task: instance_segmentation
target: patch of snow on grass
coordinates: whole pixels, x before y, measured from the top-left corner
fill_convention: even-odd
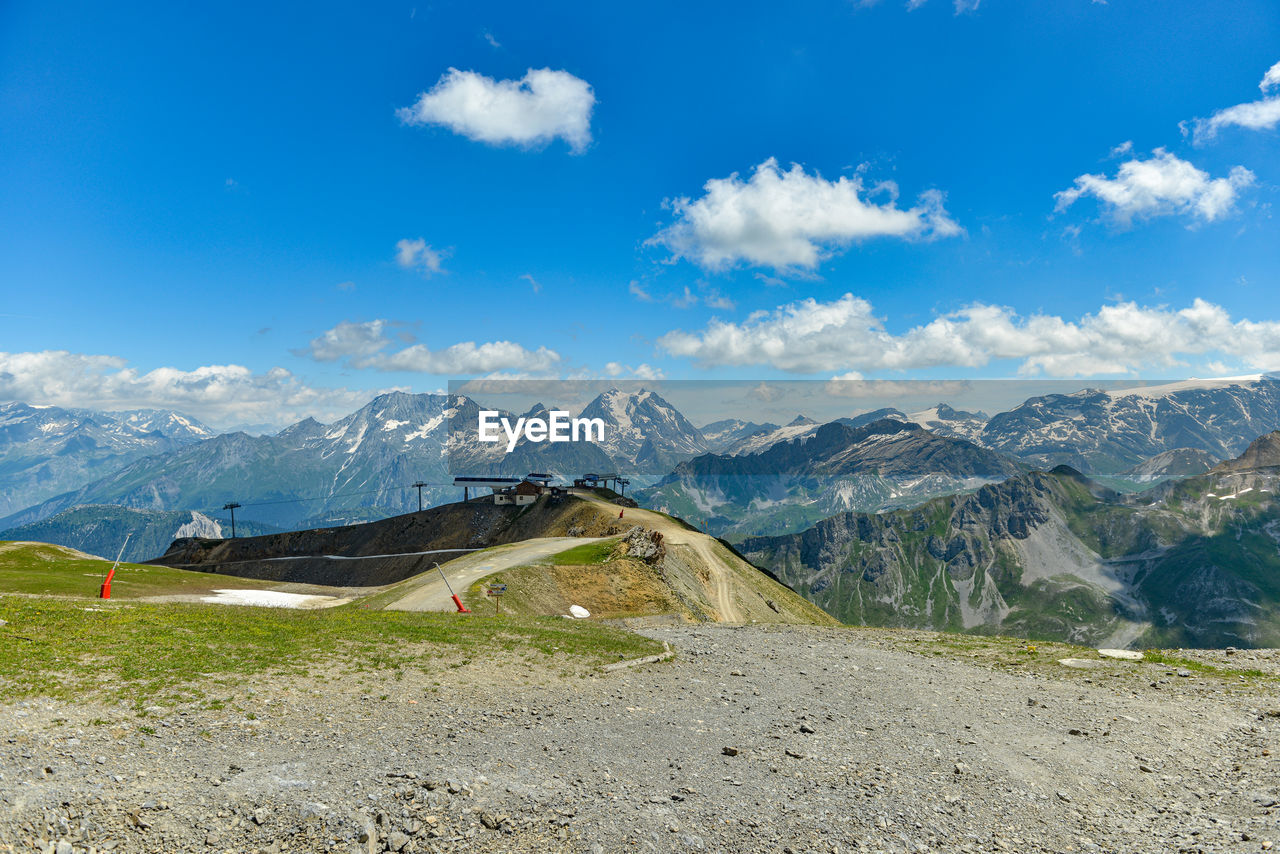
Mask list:
[[[279,591],[244,589],[217,589],[213,591],[216,595],[200,597],[202,602],[217,604],[240,605],[283,608],[309,608],[326,607],[339,604],[346,600],[330,596],[288,593]]]

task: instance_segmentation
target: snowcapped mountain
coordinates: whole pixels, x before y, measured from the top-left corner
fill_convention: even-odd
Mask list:
[[[938,403],[934,408],[909,415],[909,420],[938,435],[954,437],[979,442],[983,430],[990,419],[988,415],[982,412],[972,412],[955,409],[944,403]]]
[[[213,437],[214,431],[192,418],[168,411],[100,412],[12,402],[0,405],[0,517],[96,479],[146,456],[169,451]]]
[[[771,429],[750,434],[716,452],[735,456],[761,453],[779,443],[809,436],[818,428],[818,422],[803,415],[799,415],[792,421],[781,427],[775,426]]]
[[[605,426],[605,435],[601,447],[622,470],[634,473],[663,474],[678,462],[707,452],[709,445],[702,433],[672,405],[654,392],[643,390],[633,393],[610,389],[597,397],[582,410],[579,417],[603,419]]]
[[[770,430],[756,432],[717,452],[738,456],[761,453],[780,443],[810,437],[823,425],[809,417],[799,414],[794,420],[781,427],[774,427]],[[839,423],[855,429],[882,420],[909,421],[908,416],[895,408],[882,408],[854,416],[835,419],[835,423]]]
[[[779,426],[771,423],[760,424],[735,418],[729,418],[710,423],[699,428],[708,445],[708,449],[714,453],[725,453],[730,448],[752,437],[777,430]]]
[[[173,411],[165,410],[134,410],[102,414],[119,422],[140,433],[158,433],[169,438],[186,442],[199,441],[214,436],[215,432],[198,421]]]
[[[991,417],[976,442],[1045,469],[1064,463],[1084,472],[1107,474],[1122,472],[1159,453],[1178,448],[1201,449],[1217,459],[1230,459],[1243,452],[1253,439],[1280,426],[1280,379],[1266,375],[1206,381],[1194,380],[1136,389],[1107,391],[1091,390],[1032,398],[1011,410]]]

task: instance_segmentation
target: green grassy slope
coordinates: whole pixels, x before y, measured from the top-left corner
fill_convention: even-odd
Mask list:
[[[87,609],[82,602],[0,594],[0,701],[29,696],[124,699],[141,706],[156,700],[177,701],[197,696],[208,679],[240,682],[257,674],[318,673],[336,676],[367,671],[385,675],[408,669],[431,670],[519,654],[544,663],[595,664],[652,654],[662,648],[657,642],[598,623],[557,619],[483,618],[457,615],[366,610],[354,604],[325,610],[299,610],[176,603],[154,604],[111,600]]]
[[[0,541],[0,593],[97,598],[102,580],[114,562],[85,556],[66,548],[52,544]],[[111,591],[113,599],[134,599],[161,595],[200,594],[222,587],[258,588],[272,586],[269,582],[174,569],[167,567],[121,563],[114,577]]]

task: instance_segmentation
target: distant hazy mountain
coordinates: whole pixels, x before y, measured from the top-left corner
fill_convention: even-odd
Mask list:
[[[823,425],[796,424],[803,429],[801,437],[777,442],[756,453],[704,455],[678,465],[671,474],[639,495],[647,504],[691,520],[705,521],[709,530],[727,535],[797,530],[821,518],[848,509],[872,510],[921,501],[930,496],[969,489],[1013,475],[1022,469],[1013,461],[963,440],[937,436],[908,421],[883,419],[855,426],[843,420]]]
[[[223,537],[231,535],[229,527],[199,512],[187,511],[147,511],[115,506],[87,506],[70,509],[44,520],[0,532],[0,540],[20,540],[50,543],[66,546],[113,561],[129,535],[123,559],[130,562],[150,559],[163,554],[173,540],[182,537]],[[243,522],[237,519],[237,536],[250,536],[273,532],[273,528],[247,520]]]
[[[745,539],[738,547],[749,559],[772,571],[834,615],[849,622],[1003,634],[1122,646],[1280,646],[1280,452],[1280,433],[1261,438],[1243,456],[1204,475],[1167,482],[1139,495],[1123,496],[1102,488],[1068,467],[1022,475],[966,495],[937,498],[916,508],[876,514],[846,513],[832,517],[798,534]]]
[[[0,404],[0,518],[92,481],[146,456],[166,452],[213,437],[215,432],[194,419],[169,411],[98,412],[18,403]]]
[[[1233,380],[1189,381],[1132,390],[1108,391],[1091,390],[1032,398],[1012,410],[992,416],[976,442],[1045,469],[1064,463],[1087,473],[1113,474],[1125,471],[1162,452],[1182,448],[1203,450],[1216,459],[1229,459],[1241,453],[1254,438],[1280,427],[1280,380],[1267,375]]]
[[[734,418],[709,423],[699,428],[708,446],[708,450],[714,453],[725,453],[730,448],[752,437],[778,430],[778,425],[769,423],[759,424]]]

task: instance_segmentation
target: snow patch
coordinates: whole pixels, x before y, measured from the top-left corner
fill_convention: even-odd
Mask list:
[[[1161,398],[1177,392],[1189,390],[1204,390],[1222,388],[1261,381],[1263,374],[1253,374],[1232,377],[1212,378],[1206,379],[1192,378],[1187,380],[1156,385],[1125,389],[1107,390],[1106,394],[1113,399],[1134,396],[1153,398]]]
[[[425,422],[421,427],[405,436],[403,440],[407,443],[415,439],[429,438],[434,431],[442,424],[449,413],[445,413],[434,417]]]
[[[332,596],[299,594],[278,591],[243,589],[219,589],[212,591],[217,595],[201,597],[202,602],[220,604],[283,608],[314,608],[331,607],[350,600]]]

